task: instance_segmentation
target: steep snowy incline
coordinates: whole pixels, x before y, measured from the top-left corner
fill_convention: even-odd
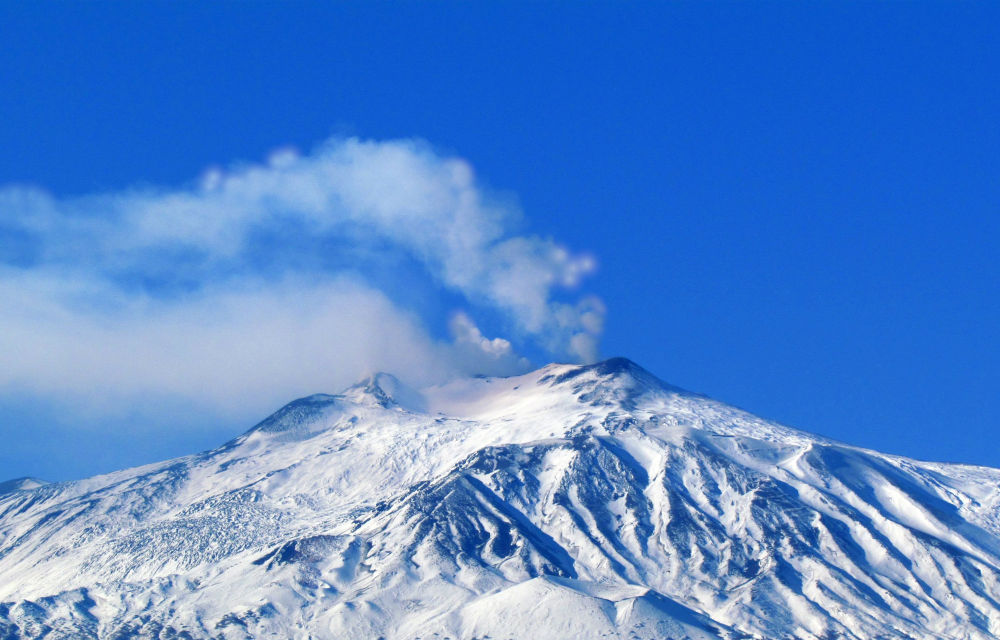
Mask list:
[[[80,481],[0,492],[0,638],[580,638],[992,638],[1000,633],[1000,470],[921,462],[852,447],[772,423],[708,398],[670,387],[628,360],[615,359],[588,366],[552,365],[521,377],[469,379],[417,392],[387,374],[377,374],[336,395],[315,395],[292,402],[244,434],[214,451]]]

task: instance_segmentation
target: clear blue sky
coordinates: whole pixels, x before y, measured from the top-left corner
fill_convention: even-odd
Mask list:
[[[480,182],[516,201],[524,214],[523,230],[593,256],[600,267],[579,288],[600,297],[608,309],[601,353],[629,356],[664,379],[788,424],[861,445],[915,457],[1000,466],[998,388],[1000,381],[1000,7],[987,3],[430,3],[6,3],[0,4],[0,185],[33,185],[58,198],[125,192],[141,184],[180,189],[209,167],[261,161],[279,147],[311,148],[332,136],[425,139],[439,154],[460,156],[473,165]],[[92,411],[77,421],[47,395],[13,385],[0,391],[0,478],[27,475],[66,479],[198,450],[218,443],[250,426],[219,420],[204,425],[182,401],[164,401],[160,425],[137,429],[130,421],[147,419],[140,407],[120,407],[100,426]],[[19,268],[32,261],[33,239],[10,227],[10,214],[0,209],[0,260]],[[443,323],[449,298],[436,310],[427,322]]]

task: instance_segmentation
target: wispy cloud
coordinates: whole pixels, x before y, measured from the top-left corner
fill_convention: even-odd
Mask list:
[[[6,187],[0,194],[0,391],[69,394],[94,398],[149,393],[172,394],[230,409],[280,401],[293,394],[335,388],[372,369],[392,370],[418,383],[463,373],[509,373],[527,366],[512,344],[533,345],[558,359],[594,360],[605,310],[597,298],[568,299],[568,295],[595,266],[591,257],[573,254],[552,240],[517,233],[521,215],[509,201],[492,196],[477,184],[471,167],[461,159],[444,157],[416,141],[373,142],[337,139],[304,156],[288,150],[274,154],[266,164],[208,170],[197,183],[181,189],[144,188],[61,199],[34,188]],[[415,269],[429,285],[465,301],[451,313],[450,337],[399,299]],[[485,336],[472,318],[479,312],[505,317],[513,333],[503,338]],[[394,271],[387,260],[404,265]]]

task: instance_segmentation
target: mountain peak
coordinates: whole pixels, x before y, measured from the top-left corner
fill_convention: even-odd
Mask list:
[[[300,427],[304,424],[314,420],[328,408],[337,402],[338,396],[326,394],[314,394],[293,401],[285,405],[250,429],[247,433],[258,432],[270,433],[290,431]]]
[[[666,383],[630,359],[623,357],[615,357],[594,363],[556,369],[538,379],[540,383],[560,384],[571,383],[575,391],[579,392],[586,388],[592,388],[603,396],[614,395],[620,396],[620,400],[628,400],[649,391],[663,391],[688,394],[691,393]]]
[[[602,378],[630,378],[648,381],[655,381],[658,385],[670,387],[656,376],[633,361],[625,357],[617,356],[590,364],[563,366],[557,367],[560,371],[557,375],[553,369],[552,374],[557,382],[567,381],[588,374]]]
[[[618,356],[581,367],[586,371],[591,371],[603,376],[607,376],[630,375],[634,377],[645,377],[657,379],[654,375],[633,361],[625,357]]]
[[[1,482],[0,483],[0,495],[11,493],[16,491],[31,490],[49,484],[47,481],[31,477],[21,477]]]
[[[252,428],[251,432],[315,431],[323,416],[332,411],[345,411],[352,414],[367,407],[389,410],[401,410],[415,414],[423,413],[465,415],[470,410],[510,408],[513,403],[533,402],[530,390],[536,384],[589,405],[599,404],[631,407],[651,393],[667,392],[695,395],[663,382],[654,375],[628,358],[615,357],[595,363],[583,365],[554,363],[522,376],[499,378],[476,376],[418,390],[408,385],[392,374],[379,371],[364,376],[359,381],[334,395],[316,394],[292,401]]]
[[[402,382],[394,375],[384,372],[375,372],[367,376],[344,391],[341,395],[353,401],[362,403],[373,400],[379,405],[386,408],[397,407],[412,411],[422,411],[426,403],[421,393]]]

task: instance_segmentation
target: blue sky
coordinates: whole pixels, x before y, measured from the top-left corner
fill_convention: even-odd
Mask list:
[[[67,479],[204,449],[236,435],[292,395],[334,390],[369,365],[428,380],[470,371],[507,372],[552,360],[625,354],[666,380],[801,428],[873,448],[919,457],[999,466],[997,385],[1000,380],[1000,134],[999,9],[987,3],[858,3],[312,4],[183,3],[0,4],[0,460],[0,475]]]

